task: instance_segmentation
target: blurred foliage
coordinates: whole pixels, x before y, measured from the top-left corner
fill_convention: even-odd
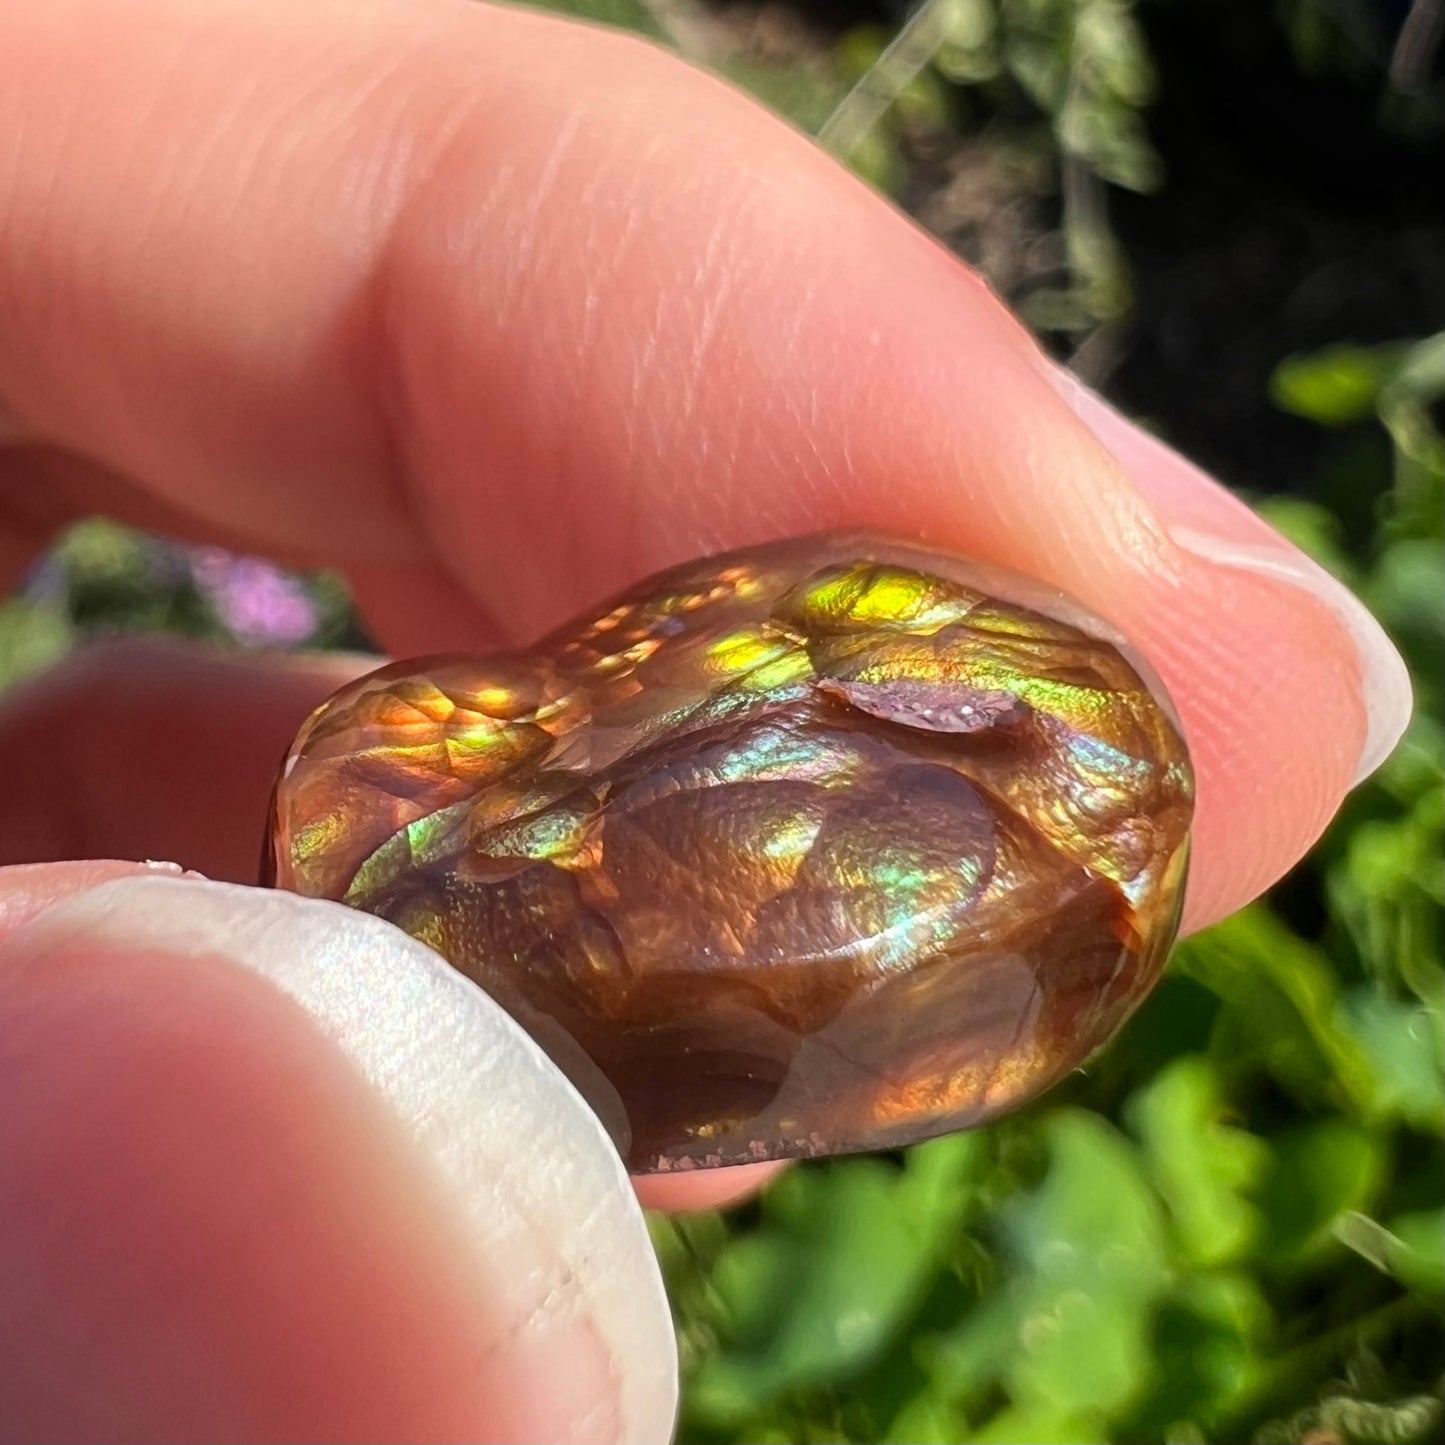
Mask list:
[[[80,639],[122,633],[166,632],[222,644],[252,647],[366,648],[367,641],[354,614],[345,580],[330,572],[297,578],[263,559],[234,557],[217,549],[192,547],[141,533],[99,516],[72,527],[46,557],[21,595],[0,602],[0,690],[55,663]]]
[[[798,1166],[741,1212],[651,1221],[675,1305],[685,1374],[681,1440],[693,1442],[1150,1442],[1289,1445],[1442,1440],[1445,1129],[1445,837],[1445,454],[1436,420],[1445,391],[1445,335],[1384,345],[1343,344],[1278,360],[1270,399],[1321,436],[1320,467],[1290,494],[1254,498],[1272,521],[1360,594],[1398,640],[1410,664],[1419,707],[1406,739],[1283,888],[1180,948],[1164,982],[1108,1053],[1037,1105],[995,1126],[891,1155]],[[1145,125],[1160,76],[1129,0],[931,0],[893,32],[865,23],[820,41],[797,17],[692,10],[673,0],[559,0],[553,8],[633,28],[704,60],[840,150],[869,180],[921,205],[919,175],[984,125],[993,156],[1030,154],[1056,181],[1062,280],[1024,297],[1035,324],[1076,333],[1128,314],[1131,288],[1102,187],[1148,191],[1168,182]],[[97,521],[73,531],[21,597],[0,605],[0,687],[57,659],[77,636],[115,628],[164,629],[252,644],[355,645],[360,639],[337,578],[290,579],[263,564],[238,565]],[[1277,9],[1300,67],[1382,76],[1381,124],[1431,125],[1438,85],[1393,58],[1375,6],[1296,0]]]
[[[1068,263],[1065,284],[1040,287],[1022,300],[1021,312],[1037,328],[1075,334],[1126,315],[1131,300],[1127,267],[1109,226],[1103,181],[1144,193],[1157,187],[1162,168],[1145,131],[1144,116],[1156,79],[1130,0],[926,0],[896,38],[867,26],[850,32],[839,47],[842,68],[861,72],[850,93],[820,131],[820,139],[857,166],[865,144],[875,147],[860,170],[874,179],[895,177],[900,167],[876,150],[891,136],[895,145],[920,129],[946,129],[957,111],[974,104],[1011,118],[1015,142],[1047,158],[1054,169],[1063,212],[1059,227]]]

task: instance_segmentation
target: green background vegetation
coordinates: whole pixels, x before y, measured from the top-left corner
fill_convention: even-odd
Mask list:
[[[1399,751],[1349,803],[1312,855],[1267,899],[1180,947],[1164,983],[1105,1057],[1035,1106],[994,1127],[885,1156],[798,1167],[737,1214],[653,1221],[676,1309],[686,1379],[681,1439],[698,1442],[1404,1442],[1442,1439],[1445,1066],[1442,1062],[1442,632],[1442,444],[1438,426],[1445,366],[1445,289],[1440,82],[1410,6],[1293,2],[1272,6],[1124,0],[935,0],[900,24],[888,11],[695,7],[680,0],[579,0],[556,7],[641,31],[728,75],[824,141],[987,273],[1051,347],[1126,407],[1244,488],[1273,520],[1364,596],[1409,657],[1418,713]],[[0,605],[0,686],[47,665],[83,633],[156,627],[243,642],[213,575],[183,550],[95,521],[69,534],[23,596]],[[343,587],[327,577],[304,580],[307,646],[357,642]]]

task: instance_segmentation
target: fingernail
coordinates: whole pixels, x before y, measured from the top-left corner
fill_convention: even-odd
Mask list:
[[[1184,551],[1217,566],[1237,569],[1266,577],[1310,594],[1338,620],[1356,648],[1366,722],[1365,739],[1352,783],[1362,782],[1391,754],[1408,724],[1412,713],[1412,687],[1406,663],[1379,623],[1351,591],[1274,529],[1213,478],[1158,439],[1136,426],[1072,375],[1054,367],[1050,379],[1064,400],[1115,456],[1158,513],[1172,542]]]
[[[1168,528],[1175,544],[1215,565],[1231,567],[1269,577],[1308,592],[1335,615],[1356,646],[1366,718],[1366,736],[1351,786],[1358,785],[1378,768],[1393,751],[1409,723],[1413,705],[1411,680],[1405,662],[1379,623],[1357,597],[1327,571],[1282,539],[1275,545],[1243,542],[1182,526]]]
[[[110,945],[175,951],[198,961],[224,960],[258,974],[300,1006],[364,1076],[435,1163],[468,1221],[482,1259],[522,1295],[512,1305],[512,1316],[558,1340],[601,1336],[618,1385],[618,1401],[599,1402],[596,1415],[577,1420],[572,1440],[662,1441],[671,1435],[676,1403],[676,1351],[667,1301],[641,1212],[619,1158],[603,1127],[559,1071],[500,1006],[431,951],[384,921],[342,906],[276,891],[153,875],[108,882],[53,906],[31,927],[93,937]]]

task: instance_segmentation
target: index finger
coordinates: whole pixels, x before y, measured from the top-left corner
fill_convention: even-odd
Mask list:
[[[1140,646],[1171,687],[1194,752],[1200,789],[1189,924],[1217,918],[1274,880],[1318,834],[1356,770],[1403,726],[1401,675],[1373,624],[1257,521],[1200,502],[1207,480],[1140,488],[1134,470],[1166,474],[1164,463],[1120,457],[1064,399],[1056,373],[977,279],[810,145],[734,92],[634,40],[517,12],[447,2],[189,5],[182,0],[64,0],[7,7],[0,21],[5,101],[19,134],[0,187],[0,390],[18,419],[27,477],[88,506],[107,496],[141,514],[348,566],[383,640],[417,648],[497,625],[528,634],[635,576],[699,551],[832,526],[900,530],[1047,578],[1113,621]]]

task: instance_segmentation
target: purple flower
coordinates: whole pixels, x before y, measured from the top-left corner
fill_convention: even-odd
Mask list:
[[[191,574],[195,584],[231,635],[242,644],[265,646],[295,645],[312,637],[318,624],[317,607],[298,579],[261,558],[236,556],[217,548],[196,548],[191,555]]]

